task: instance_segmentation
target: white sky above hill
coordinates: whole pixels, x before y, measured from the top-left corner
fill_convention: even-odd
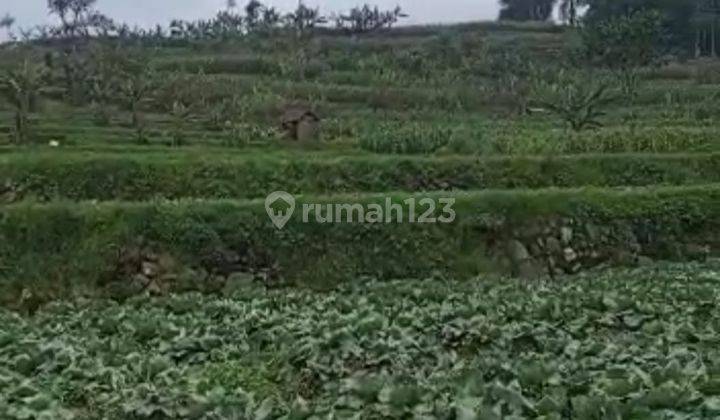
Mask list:
[[[392,8],[399,4],[411,17],[404,22],[409,24],[422,23],[443,23],[478,20],[496,20],[499,8],[496,0],[306,0],[307,5],[320,6],[324,13],[347,10],[354,6],[364,3],[376,4],[383,8]],[[114,19],[141,26],[153,26],[157,23],[167,24],[172,18],[191,19],[214,16],[215,12],[225,7],[226,0],[98,0],[97,9]],[[46,0],[0,0],[0,17],[7,13],[17,19],[16,26],[27,27],[52,22],[47,12]],[[292,10],[297,4],[297,0],[268,0],[263,2],[285,11]],[[243,6],[247,1],[237,0],[238,5]],[[2,32],[0,39],[4,37]]]

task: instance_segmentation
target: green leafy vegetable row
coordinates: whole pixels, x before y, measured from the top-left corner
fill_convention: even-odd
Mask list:
[[[191,294],[160,298],[138,297],[121,304],[108,301],[52,304],[29,318],[0,310],[0,417],[6,419],[53,418],[199,419],[420,418],[451,419],[482,419],[709,418],[720,417],[720,313],[715,309],[720,302],[720,268],[716,264],[672,266],[589,275],[548,284],[482,279],[462,283],[434,280],[399,281],[386,283],[361,281],[328,293],[294,290],[265,291],[249,285],[222,298]]]

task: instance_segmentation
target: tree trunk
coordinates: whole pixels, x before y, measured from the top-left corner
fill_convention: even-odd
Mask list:
[[[711,27],[711,57],[714,58],[716,57],[716,19],[714,15]]]
[[[22,94],[18,97],[19,101],[15,117],[15,142],[18,144],[23,144],[28,143],[30,135],[29,134],[29,99],[26,94]]]

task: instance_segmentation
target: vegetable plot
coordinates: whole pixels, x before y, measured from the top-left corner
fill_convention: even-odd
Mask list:
[[[587,274],[548,284],[491,279],[456,282],[437,279],[378,283],[364,280],[328,293],[297,290],[266,291],[249,284],[226,296],[181,295],[164,298],[137,297],[123,303],[96,301],[51,304],[30,317],[0,311],[0,417],[4,419],[121,418],[129,419],[403,418],[490,419],[531,418],[554,419],[691,419],[720,417],[720,265],[709,263]]]

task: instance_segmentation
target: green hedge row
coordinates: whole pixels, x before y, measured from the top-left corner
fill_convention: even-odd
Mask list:
[[[720,182],[720,154],[648,155],[598,155],[555,157],[503,157],[482,159],[459,157],[358,156],[310,155],[303,157],[288,154],[247,156],[241,155],[206,154],[200,156],[189,153],[178,152],[173,154],[104,154],[42,153],[34,155],[15,153],[0,154],[0,202],[8,203],[26,199],[45,201],[56,199],[141,201],[153,198],[196,198],[215,199],[260,198],[275,190],[315,194],[358,192],[502,189],[551,187],[677,185]]]
[[[622,221],[635,225],[650,242],[662,237],[684,240],[702,236],[704,244],[715,241],[720,223],[720,185],[704,186],[606,190],[602,189],[468,192],[455,194],[457,219],[451,224],[367,223],[318,224],[301,222],[299,209],[283,230],[277,230],[269,220],[262,201],[161,201],[141,203],[63,203],[41,204],[23,203],[0,207],[0,284],[3,302],[13,304],[25,288],[52,297],[98,293],[111,281],[124,249],[134,244],[144,244],[171,255],[187,267],[202,266],[213,271],[212,260],[229,252],[241,257],[243,266],[252,271],[263,270],[285,281],[320,286],[328,286],[368,276],[375,278],[418,278],[440,273],[465,277],[482,272],[497,272],[498,268],[487,257],[487,248],[499,231],[527,226],[526,222],[551,217],[570,218],[603,226]],[[384,204],[386,197],[378,195],[363,196],[357,194],[330,198],[300,197],[298,205],[317,202]],[[410,196],[394,195],[392,199],[398,204]],[[442,198],[444,193],[431,193],[430,198]]]

